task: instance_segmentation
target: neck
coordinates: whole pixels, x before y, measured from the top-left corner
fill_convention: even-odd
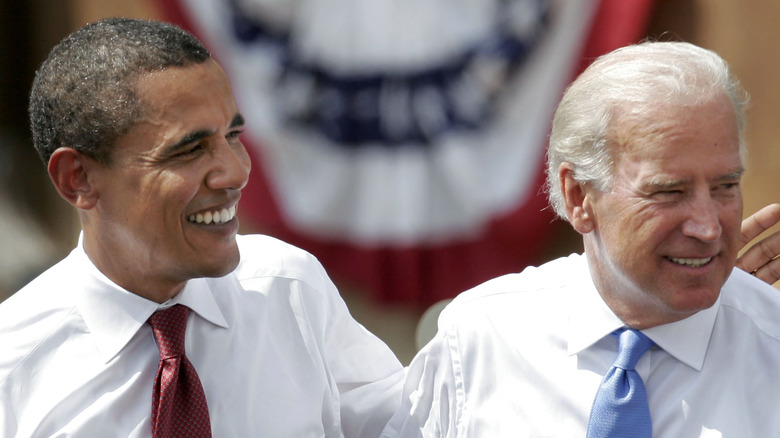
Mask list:
[[[119,251],[110,249],[103,244],[103,240],[91,238],[85,230],[83,241],[83,248],[87,256],[96,268],[110,280],[120,287],[139,296],[158,303],[166,302],[180,293],[186,283],[186,279],[160,278],[151,274],[152,270],[138,265],[138,264],[123,258],[123,254],[128,251]]]

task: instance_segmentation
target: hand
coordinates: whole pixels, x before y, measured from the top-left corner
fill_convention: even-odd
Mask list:
[[[780,234],[780,230],[754,244],[737,259],[736,266],[754,275],[767,283],[772,284],[780,280]],[[741,243],[743,248],[751,241],[763,232],[780,222],[780,204],[775,203],[767,206],[742,221]]]

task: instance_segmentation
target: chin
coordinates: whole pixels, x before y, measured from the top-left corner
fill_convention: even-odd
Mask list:
[[[714,290],[710,289],[701,291],[682,291],[680,299],[671,305],[674,311],[681,313],[693,314],[711,307],[716,303],[720,293],[720,288]]]
[[[237,250],[235,254],[230,256],[218,259],[220,263],[207,266],[203,266],[201,269],[201,273],[203,277],[212,277],[210,278],[222,277],[229,274],[235,270],[238,265],[240,258]]]

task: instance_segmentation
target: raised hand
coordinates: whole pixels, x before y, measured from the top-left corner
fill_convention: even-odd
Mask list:
[[[736,266],[754,275],[767,283],[772,284],[780,280],[780,234],[780,230],[754,243],[737,259]],[[746,219],[742,223],[741,243],[743,248],[763,232],[780,222],[780,204],[776,203],[764,207]]]

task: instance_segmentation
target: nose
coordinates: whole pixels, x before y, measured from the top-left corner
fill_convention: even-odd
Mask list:
[[[216,149],[213,155],[214,161],[214,165],[211,171],[207,174],[206,181],[207,187],[213,190],[229,189],[240,190],[246,186],[251,168],[251,162],[248,154],[244,146],[240,141],[233,144],[223,141]]]
[[[683,234],[703,242],[714,242],[720,238],[722,231],[722,227],[720,221],[718,201],[711,197],[709,193],[698,195],[691,203],[687,218],[683,224],[682,229]]]

